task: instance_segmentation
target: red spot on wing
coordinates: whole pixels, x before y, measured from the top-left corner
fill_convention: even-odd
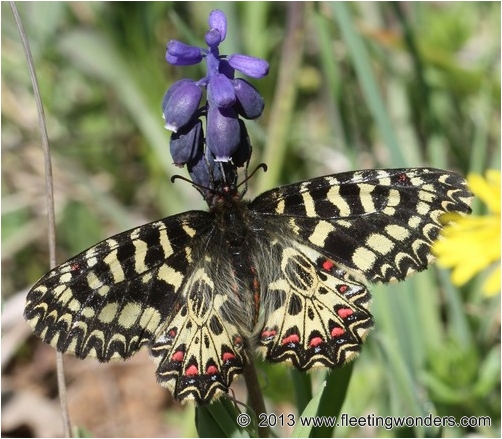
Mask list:
[[[181,362],[183,360],[184,356],[184,352],[182,351],[176,351],[173,355],[172,354],[171,361]]]
[[[212,365],[207,368],[206,373],[210,375],[213,375],[218,373],[218,370],[216,366]]]
[[[300,340],[299,336],[296,334],[289,335],[291,336],[286,337],[282,340],[282,344],[298,343]]]
[[[346,332],[345,330],[339,327],[334,327],[332,331],[331,332],[331,336],[334,337],[338,337],[342,335]]]
[[[261,335],[262,340],[271,338],[275,336],[277,332],[274,330],[264,330]]]
[[[333,268],[334,267],[334,263],[330,260],[325,260],[322,265],[323,269],[327,271],[331,271]]]
[[[234,354],[230,352],[224,352],[222,355],[222,360],[224,361],[228,361],[232,360],[236,358]]]
[[[348,285],[344,285],[346,284],[342,285],[339,285],[337,288],[340,293],[343,294],[349,289]]]
[[[234,347],[235,346],[240,347],[242,344],[242,338],[238,336],[235,336],[233,340]]]
[[[353,313],[353,311],[351,309],[347,308],[340,308],[337,312],[338,315],[343,319],[347,317],[352,315]]]
[[[193,376],[198,375],[198,369],[196,365],[191,365],[186,369],[185,374],[187,376]]]
[[[309,345],[311,347],[315,347],[323,343],[323,339],[320,337],[314,337],[310,340]]]
[[[410,185],[411,183],[411,181],[409,177],[406,173],[402,173],[397,176],[397,182],[402,185]]]

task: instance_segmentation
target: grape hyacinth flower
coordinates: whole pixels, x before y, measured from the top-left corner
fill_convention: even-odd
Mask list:
[[[213,187],[222,171],[217,162],[222,163],[228,171],[248,163],[251,153],[251,148],[245,124],[241,117],[248,120],[258,118],[262,113],[264,106],[263,98],[251,84],[243,79],[234,77],[236,70],[252,78],[261,78],[268,74],[269,65],[265,60],[240,54],[226,56],[219,53],[219,45],[226,38],[227,24],[225,14],[219,10],[213,10],[209,16],[209,30],[204,37],[209,49],[187,45],[176,40],[169,41],[167,45],[166,60],[171,64],[179,66],[192,65],[206,59],[207,73],[201,80],[182,79],[173,84],[164,96],[162,107],[165,127],[173,132],[170,143],[170,150],[175,164],[179,166],[187,165],[193,182],[205,187]],[[206,92],[206,103],[200,106],[204,88]],[[206,117],[205,133],[199,117]]]

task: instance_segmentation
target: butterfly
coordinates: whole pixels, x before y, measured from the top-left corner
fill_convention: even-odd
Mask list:
[[[209,200],[209,211],[189,211],[140,226],[106,239],[55,268],[40,279],[27,295],[25,316],[35,334],[61,352],[70,353],[80,358],[93,357],[103,362],[128,358],[145,345],[156,364],[156,374],[159,384],[169,389],[178,401],[194,400],[201,405],[227,393],[235,376],[241,374],[254,352],[260,352],[268,361],[288,363],[303,371],[316,367],[337,367],[355,358],[372,325],[367,283],[399,281],[416,271],[424,270],[433,259],[429,248],[444,225],[443,214],[450,212],[468,214],[471,195],[463,178],[452,172],[429,168],[404,169],[364,170],[325,176],[269,190],[251,201],[244,200],[236,184],[219,186]]]

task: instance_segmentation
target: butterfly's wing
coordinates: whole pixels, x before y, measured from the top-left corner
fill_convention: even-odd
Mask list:
[[[264,326],[259,335],[259,347],[270,361],[288,360],[302,370],[318,365],[335,366],[353,357],[372,322],[367,307],[369,296],[363,280],[386,282],[403,279],[412,272],[423,270],[433,258],[429,248],[443,225],[439,217],[448,212],[468,213],[471,195],[463,178],[452,172],[427,168],[413,169],[371,170],[346,173],[318,178],[268,191],[255,199],[249,207],[260,228],[281,230],[281,236],[277,236],[277,246],[282,249],[276,262],[281,268],[279,275],[262,294]]]
[[[264,324],[258,335],[258,347],[268,360],[275,362],[288,361],[301,370],[306,370],[318,366],[336,367],[354,358],[372,325],[372,317],[368,310],[370,295],[365,285],[357,281],[347,272],[312,248],[290,239],[287,243],[278,240],[272,245],[276,247],[274,253],[280,255],[273,276],[262,296]]]
[[[317,249],[322,254],[347,268],[352,272],[371,282],[401,280],[412,272],[425,269],[431,261],[430,246],[438,237],[442,224],[440,217],[447,212],[470,213],[469,202],[472,196],[466,187],[466,180],[452,172],[428,168],[412,168],[410,169],[370,170],[351,172],[322,177],[282,187],[265,193],[255,199],[251,206],[253,213],[271,218],[292,232],[302,242]]]
[[[210,280],[204,273],[203,266],[212,267],[203,252],[212,228],[212,219],[208,213],[195,211],[166,218],[114,236],[94,246],[52,270],[36,283],[28,295],[24,314],[35,334],[61,352],[71,353],[81,358],[94,357],[102,361],[129,357],[146,343],[158,366],[157,375],[160,384],[170,389],[178,400],[193,399],[203,403],[209,400],[217,393],[227,391],[233,375],[240,372],[245,360],[242,344],[235,326],[221,320],[222,292],[216,292]],[[231,271],[231,267],[223,266],[220,271]]]
[[[150,346],[151,353],[157,364],[157,374],[159,382],[170,389],[178,400],[192,399],[199,403],[206,403],[223,393],[227,393],[234,376],[243,372],[243,368],[247,360],[247,350],[246,341],[250,333],[250,320],[245,318],[245,303],[238,302],[238,282],[235,271],[225,255],[219,255],[214,248],[214,242],[209,242],[200,263],[191,262],[194,266],[194,270],[181,289],[180,294],[184,298],[176,303],[175,313]],[[221,245],[221,241],[215,245]]]

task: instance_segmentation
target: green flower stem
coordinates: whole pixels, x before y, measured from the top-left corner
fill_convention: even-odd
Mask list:
[[[260,385],[258,379],[254,362],[250,353],[249,355],[250,360],[244,368],[244,377],[248,393],[248,401],[249,405],[253,410],[258,418],[261,413],[266,413],[266,410]],[[270,431],[268,427],[262,427],[258,426],[258,436],[263,438],[270,437]]]
[[[49,257],[50,267],[56,267],[56,226],[54,200],[54,188],[50,147],[44,108],[42,102],[39,86],[30,45],[20,16],[15,2],[10,2],[11,9],[18,29],[25,54],[37,107],[39,125],[42,139],[41,144],[44,157],[45,175],[45,188],[47,204],[47,221],[48,225]],[[62,353],[56,351],[56,358],[57,380],[60,405],[64,433],[64,437],[72,438],[72,429],[67,400],[67,392],[65,380],[63,358]]]

